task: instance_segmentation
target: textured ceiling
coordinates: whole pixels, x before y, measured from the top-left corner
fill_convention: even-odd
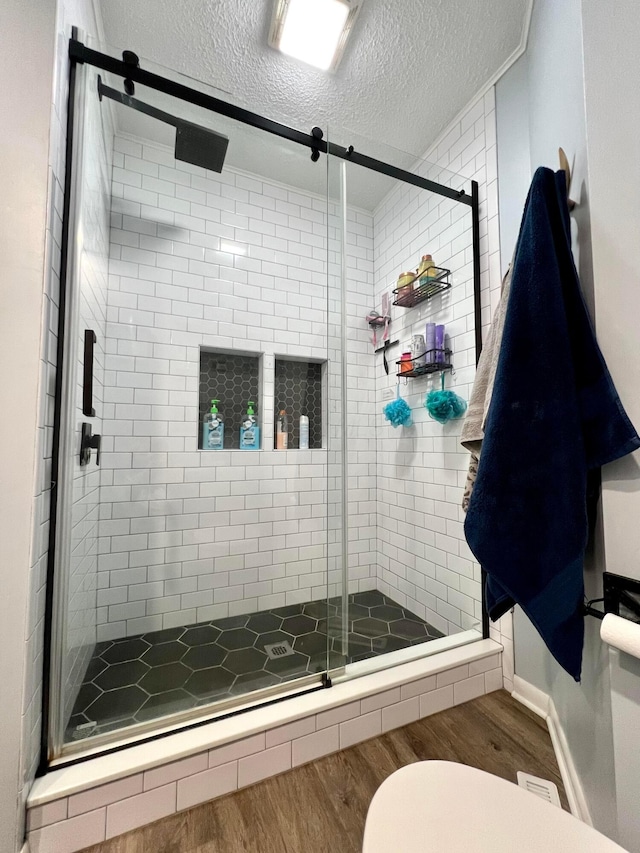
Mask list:
[[[101,0],[107,43],[118,50],[127,48],[150,60],[230,93],[231,99],[267,116],[309,131],[314,124],[329,130],[330,138],[347,146],[350,142],[348,130],[419,156],[517,48],[523,32],[528,0],[365,0],[340,67],[335,74],[323,72],[285,56],[266,46],[272,0]],[[123,118],[121,128],[135,130],[129,123]]]

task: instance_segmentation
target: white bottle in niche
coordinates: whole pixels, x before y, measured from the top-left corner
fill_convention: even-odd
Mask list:
[[[299,422],[299,449],[304,450],[309,449],[309,417],[301,414]]]

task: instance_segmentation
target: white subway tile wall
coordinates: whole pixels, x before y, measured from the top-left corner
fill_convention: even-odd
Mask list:
[[[459,446],[461,419],[442,425],[431,419],[424,407],[425,393],[440,386],[440,373],[427,377],[401,379],[400,391],[411,407],[414,427],[395,429],[378,416],[376,420],[378,473],[377,540],[378,588],[446,634],[479,626],[481,619],[480,570],[464,539],[461,499],[468,463],[468,453]],[[403,184],[394,189],[374,212],[374,271],[376,308],[380,312],[383,293],[391,293],[400,272],[416,269],[422,254],[432,254],[436,265],[452,270],[452,288],[413,308],[391,307],[391,339],[401,342],[392,352],[395,359],[408,350],[412,334],[425,334],[426,321],[446,324],[446,345],[451,348],[454,373],[445,374],[446,386],[468,401],[475,373],[475,357],[471,213],[469,207]],[[484,332],[488,330],[490,304],[494,304],[500,291],[494,98],[492,90],[469,109],[424,156],[428,163],[416,167],[419,174],[448,183],[446,170],[478,181],[480,205],[480,259]],[[394,370],[386,377],[380,360],[376,364],[376,412],[395,394],[396,378]]]
[[[228,168],[219,176],[174,160],[171,150],[119,135],[114,145],[101,489],[97,637],[104,640],[322,597],[341,593],[339,514],[339,458],[324,450],[273,452],[274,366],[276,356],[337,360],[331,268],[340,254],[337,209],[329,209],[330,243],[327,247],[327,200]],[[459,503],[468,457],[458,446],[459,422],[442,427],[428,418],[421,401],[434,380],[416,379],[404,390],[414,410],[414,430],[394,432],[379,415],[394,381],[372,352],[364,315],[392,287],[399,270],[412,267],[426,250],[453,270],[453,289],[416,309],[393,308],[393,335],[405,340],[429,319],[445,322],[456,369],[455,388],[468,398],[475,364],[470,210],[466,206],[401,185],[386,197],[373,214],[349,209],[347,235],[349,591],[377,587],[446,633],[477,626],[480,619],[479,569],[465,543]],[[262,451],[198,452],[198,366],[201,346],[262,354]],[[486,150],[485,137],[495,118],[491,96],[472,107],[473,123],[464,118],[432,152],[441,168],[457,169],[480,182],[483,303],[496,289],[491,273],[499,270],[489,195],[496,193],[496,178],[487,183],[487,165],[495,156],[495,146]],[[327,371],[328,436],[336,438],[340,424],[339,377]],[[473,126],[473,140],[462,145]]]
[[[337,515],[338,504],[328,505],[326,451],[279,454],[266,449],[248,458],[234,452],[198,453],[197,364],[201,345],[263,353],[262,445],[270,449],[273,439],[273,356],[326,358],[331,350],[326,279],[327,227],[326,200],[228,169],[219,176],[176,162],[169,151],[130,138],[116,137],[108,311],[105,434],[100,551],[98,637],[106,639],[325,596],[328,569],[331,595],[340,593],[338,544],[327,526],[327,515]],[[445,323],[454,358],[456,391],[469,398],[475,362],[470,208],[404,185],[394,188],[371,216],[350,209],[347,230],[349,377],[349,590],[377,587],[445,633],[477,626],[480,619],[480,571],[465,543],[459,503],[468,457],[458,446],[460,421],[442,427],[429,419],[421,403],[435,380],[415,379],[403,389],[414,411],[414,429],[394,431],[379,415],[396,376],[383,374],[381,359],[374,358],[363,316],[391,289],[399,271],[413,267],[427,250],[453,271],[453,289],[416,309],[392,308],[392,328],[403,344],[430,319]],[[499,269],[497,234],[488,198],[497,192],[495,176],[487,182],[487,165],[495,156],[495,146],[486,149],[486,129],[496,120],[491,98],[483,98],[432,153],[439,165],[479,180],[481,204],[481,259],[483,300],[488,306]],[[339,383],[330,379],[327,393],[335,401]]]
[[[273,451],[274,357],[326,360],[329,352],[327,262],[327,200],[228,168],[218,175],[174,160],[171,150],[122,136],[115,136],[108,299],[98,584],[98,640],[104,640],[325,597],[340,591],[336,525],[326,519],[338,509],[328,499],[327,449]],[[373,290],[373,236],[371,215],[349,209],[350,240],[347,246],[349,395],[357,403],[347,417],[354,437],[350,445],[350,590],[375,588],[375,440],[373,430],[373,376],[365,318]],[[198,451],[198,372],[201,346],[262,355],[261,451]],[[238,430],[240,424],[226,422],[225,430]]]
[[[490,637],[503,646],[502,662],[504,679],[504,688],[510,692],[513,692],[514,686],[514,668],[515,664],[514,659],[513,624],[513,610],[511,610],[494,623],[490,623]]]

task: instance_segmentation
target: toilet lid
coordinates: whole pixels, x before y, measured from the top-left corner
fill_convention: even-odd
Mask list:
[[[426,761],[405,766],[388,777],[376,793],[370,805],[365,826],[363,853],[493,853],[624,853],[623,848],[561,809],[544,801],[514,784],[488,773],[457,763],[442,761]]]

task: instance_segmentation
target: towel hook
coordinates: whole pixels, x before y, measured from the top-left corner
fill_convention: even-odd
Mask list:
[[[558,150],[560,169],[564,171],[566,175],[567,203],[570,211],[576,207],[576,202],[571,199],[569,193],[570,193],[571,177],[571,170],[568,159],[563,149],[561,146]]]

